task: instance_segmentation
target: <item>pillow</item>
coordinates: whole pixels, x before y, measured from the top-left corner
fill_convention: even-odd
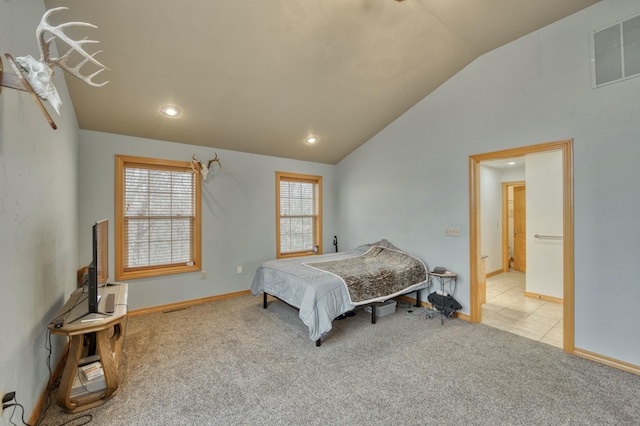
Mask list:
[[[379,246],[400,251],[403,251],[385,239],[382,239],[378,241],[373,243],[367,244],[364,245],[368,246]]]

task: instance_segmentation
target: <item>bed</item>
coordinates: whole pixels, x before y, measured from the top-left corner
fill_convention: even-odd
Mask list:
[[[358,306],[371,305],[372,322],[375,322],[375,310],[376,304],[407,293],[417,292],[417,305],[420,305],[420,290],[428,287],[428,270],[423,261],[399,249],[384,239],[375,243],[362,245],[352,250],[330,254],[265,261],[257,270],[251,286],[251,291],[254,296],[263,295],[263,308],[267,308],[267,296],[270,295],[298,309],[300,318],[309,330],[309,337],[316,342],[316,346],[320,346],[322,337],[332,329],[332,321],[339,316],[352,311]]]

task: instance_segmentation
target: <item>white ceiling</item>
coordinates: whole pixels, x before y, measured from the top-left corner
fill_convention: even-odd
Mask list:
[[[75,38],[88,37],[101,43],[87,46],[87,51],[105,50],[96,57],[110,69],[94,79],[110,83],[98,89],[64,73],[80,128],[274,156],[335,164],[479,56],[599,1],[595,0],[358,0],[108,0],[45,0],[46,7],[70,7],[50,17],[52,23],[79,21],[95,24],[100,28],[73,28],[66,31]],[[172,103],[182,109],[181,118],[164,118],[159,112],[161,106]],[[320,139],[314,146],[302,142],[310,134]],[[86,72],[96,71],[89,65]]]
[[[520,157],[510,158],[505,159],[493,160],[482,161],[480,165],[490,167],[495,169],[506,170],[524,170],[525,166],[525,156]]]

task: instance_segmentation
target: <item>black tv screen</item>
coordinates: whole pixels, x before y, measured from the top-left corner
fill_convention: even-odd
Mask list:
[[[94,224],[92,230],[92,261],[88,268],[88,308],[89,313],[98,313],[98,287],[107,283],[108,275],[108,220],[102,220]]]

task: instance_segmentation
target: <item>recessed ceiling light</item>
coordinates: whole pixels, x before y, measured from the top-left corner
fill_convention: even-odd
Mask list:
[[[514,161],[510,161],[505,164],[509,165],[514,165],[517,163]]]
[[[164,115],[170,117],[177,117],[179,116],[181,112],[179,108],[175,107],[176,106],[166,105],[168,106],[163,106],[160,111]]]
[[[318,140],[318,138],[314,136],[309,136],[311,137],[307,137],[305,141],[308,144],[313,144],[317,142]]]

